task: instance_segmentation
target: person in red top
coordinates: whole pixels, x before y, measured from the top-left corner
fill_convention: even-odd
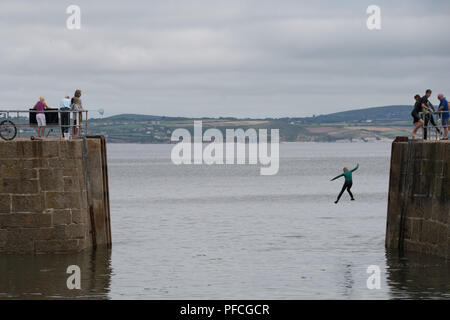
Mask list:
[[[39,137],[45,137],[45,133],[46,121],[44,110],[49,109],[49,108],[46,103],[44,97],[41,96],[40,99],[35,105],[33,109],[37,111],[36,114],[36,118],[38,126],[37,131],[38,138]]]

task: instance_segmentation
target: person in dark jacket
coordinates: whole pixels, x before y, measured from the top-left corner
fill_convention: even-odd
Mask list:
[[[420,117],[420,113],[423,112],[423,108],[421,102],[421,98],[419,94],[414,95],[415,102],[416,100],[413,111],[412,110],[411,114],[414,120],[413,121],[415,127],[414,128],[412,132],[412,139],[416,139],[418,129],[424,125],[424,120]]]
[[[71,104],[71,100],[69,96],[67,96],[61,100],[59,106],[61,111],[61,133],[64,138],[64,133],[69,133],[70,123],[70,116]]]
[[[428,135],[428,124],[431,123],[431,124],[436,130],[439,135],[441,133],[434,120],[433,114],[431,114],[435,111],[434,107],[429,100],[430,97],[432,93],[432,89],[427,89],[425,94],[421,99],[421,104],[423,109],[424,115],[424,134],[423,136],[425,140],[427,139]]]

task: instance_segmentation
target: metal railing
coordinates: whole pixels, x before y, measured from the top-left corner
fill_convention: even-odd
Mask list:
[[[0,139],[8,140],[12,140],[19,137],[30,137],[33,139],[38,126],[36,119],[37,113],[44,113],[46,118],[46,128],[48,128],[45,137],[47,137],[57,129],[58,134],[61,139],[65,138],[64,132],[70,133],[66,138],[79,137],[86,136],[88,133],[88,110],[82,110],[82,111],[67,109],[68,110],[54,109],[47,109],[43,111],[31,110],[0,110]]]
[[[444,113],[448,114],[450,111],[429,111],[427,112],[420,112],[419,114],[420,118],[424,121],[423,130],[423,134],[422,139],[429,139],[431,140],[433,131],[435,140],[440,140],[445,128],[448,128],[448,124],[443,126],[442,121]],[[434,128],[436,130],[429,130]],[[435,114],[438,117],[434,117]]]

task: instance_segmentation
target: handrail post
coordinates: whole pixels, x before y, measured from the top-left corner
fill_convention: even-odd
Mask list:
[[[77,132],[78,136],[82,136],[81,130],[82,126],[81,127],[82,119],[82,113],[83,112],[79,111],[77,113],[78,118],[77,125]]]
[[[59,137],[61,141],[63,133],[62,130],[62,117],[61,110],[58,110],[58,116],[59,132]]]
[[[439,135],[437,140],[439,141],[441,137],[442,129],[442,122],[441,113],[442,112],[438,111],[438,115],[439,129]]]
[[[17,137],[20,137],[20,129],[21,128],[17,129]],[[17,119],[19,119],[19,112],[17,112]]]
[[[86,112],[85,127],[85,135],[87,138],[88,132],[88,110],[84,111]]]

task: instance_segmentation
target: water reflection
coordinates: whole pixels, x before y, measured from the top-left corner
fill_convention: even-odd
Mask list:
[[[112,272],[111,265],[111,254],[110,250],[104,249],[96,249],[98,250],[67,254],[23,255],[10,255],[0,256],[0,299],[108,299]],[[68,290],[66,282],[70,275],[66,273],[68,265],[78,265],[81,270],[81,290]]]
[[[442,258],[413,253],[410,253],[401,255],[397,252],[393,252],[386,255],[387,261],[387,278],[391,292],[391,298],[396,299],[450,299],[450,262]]]

